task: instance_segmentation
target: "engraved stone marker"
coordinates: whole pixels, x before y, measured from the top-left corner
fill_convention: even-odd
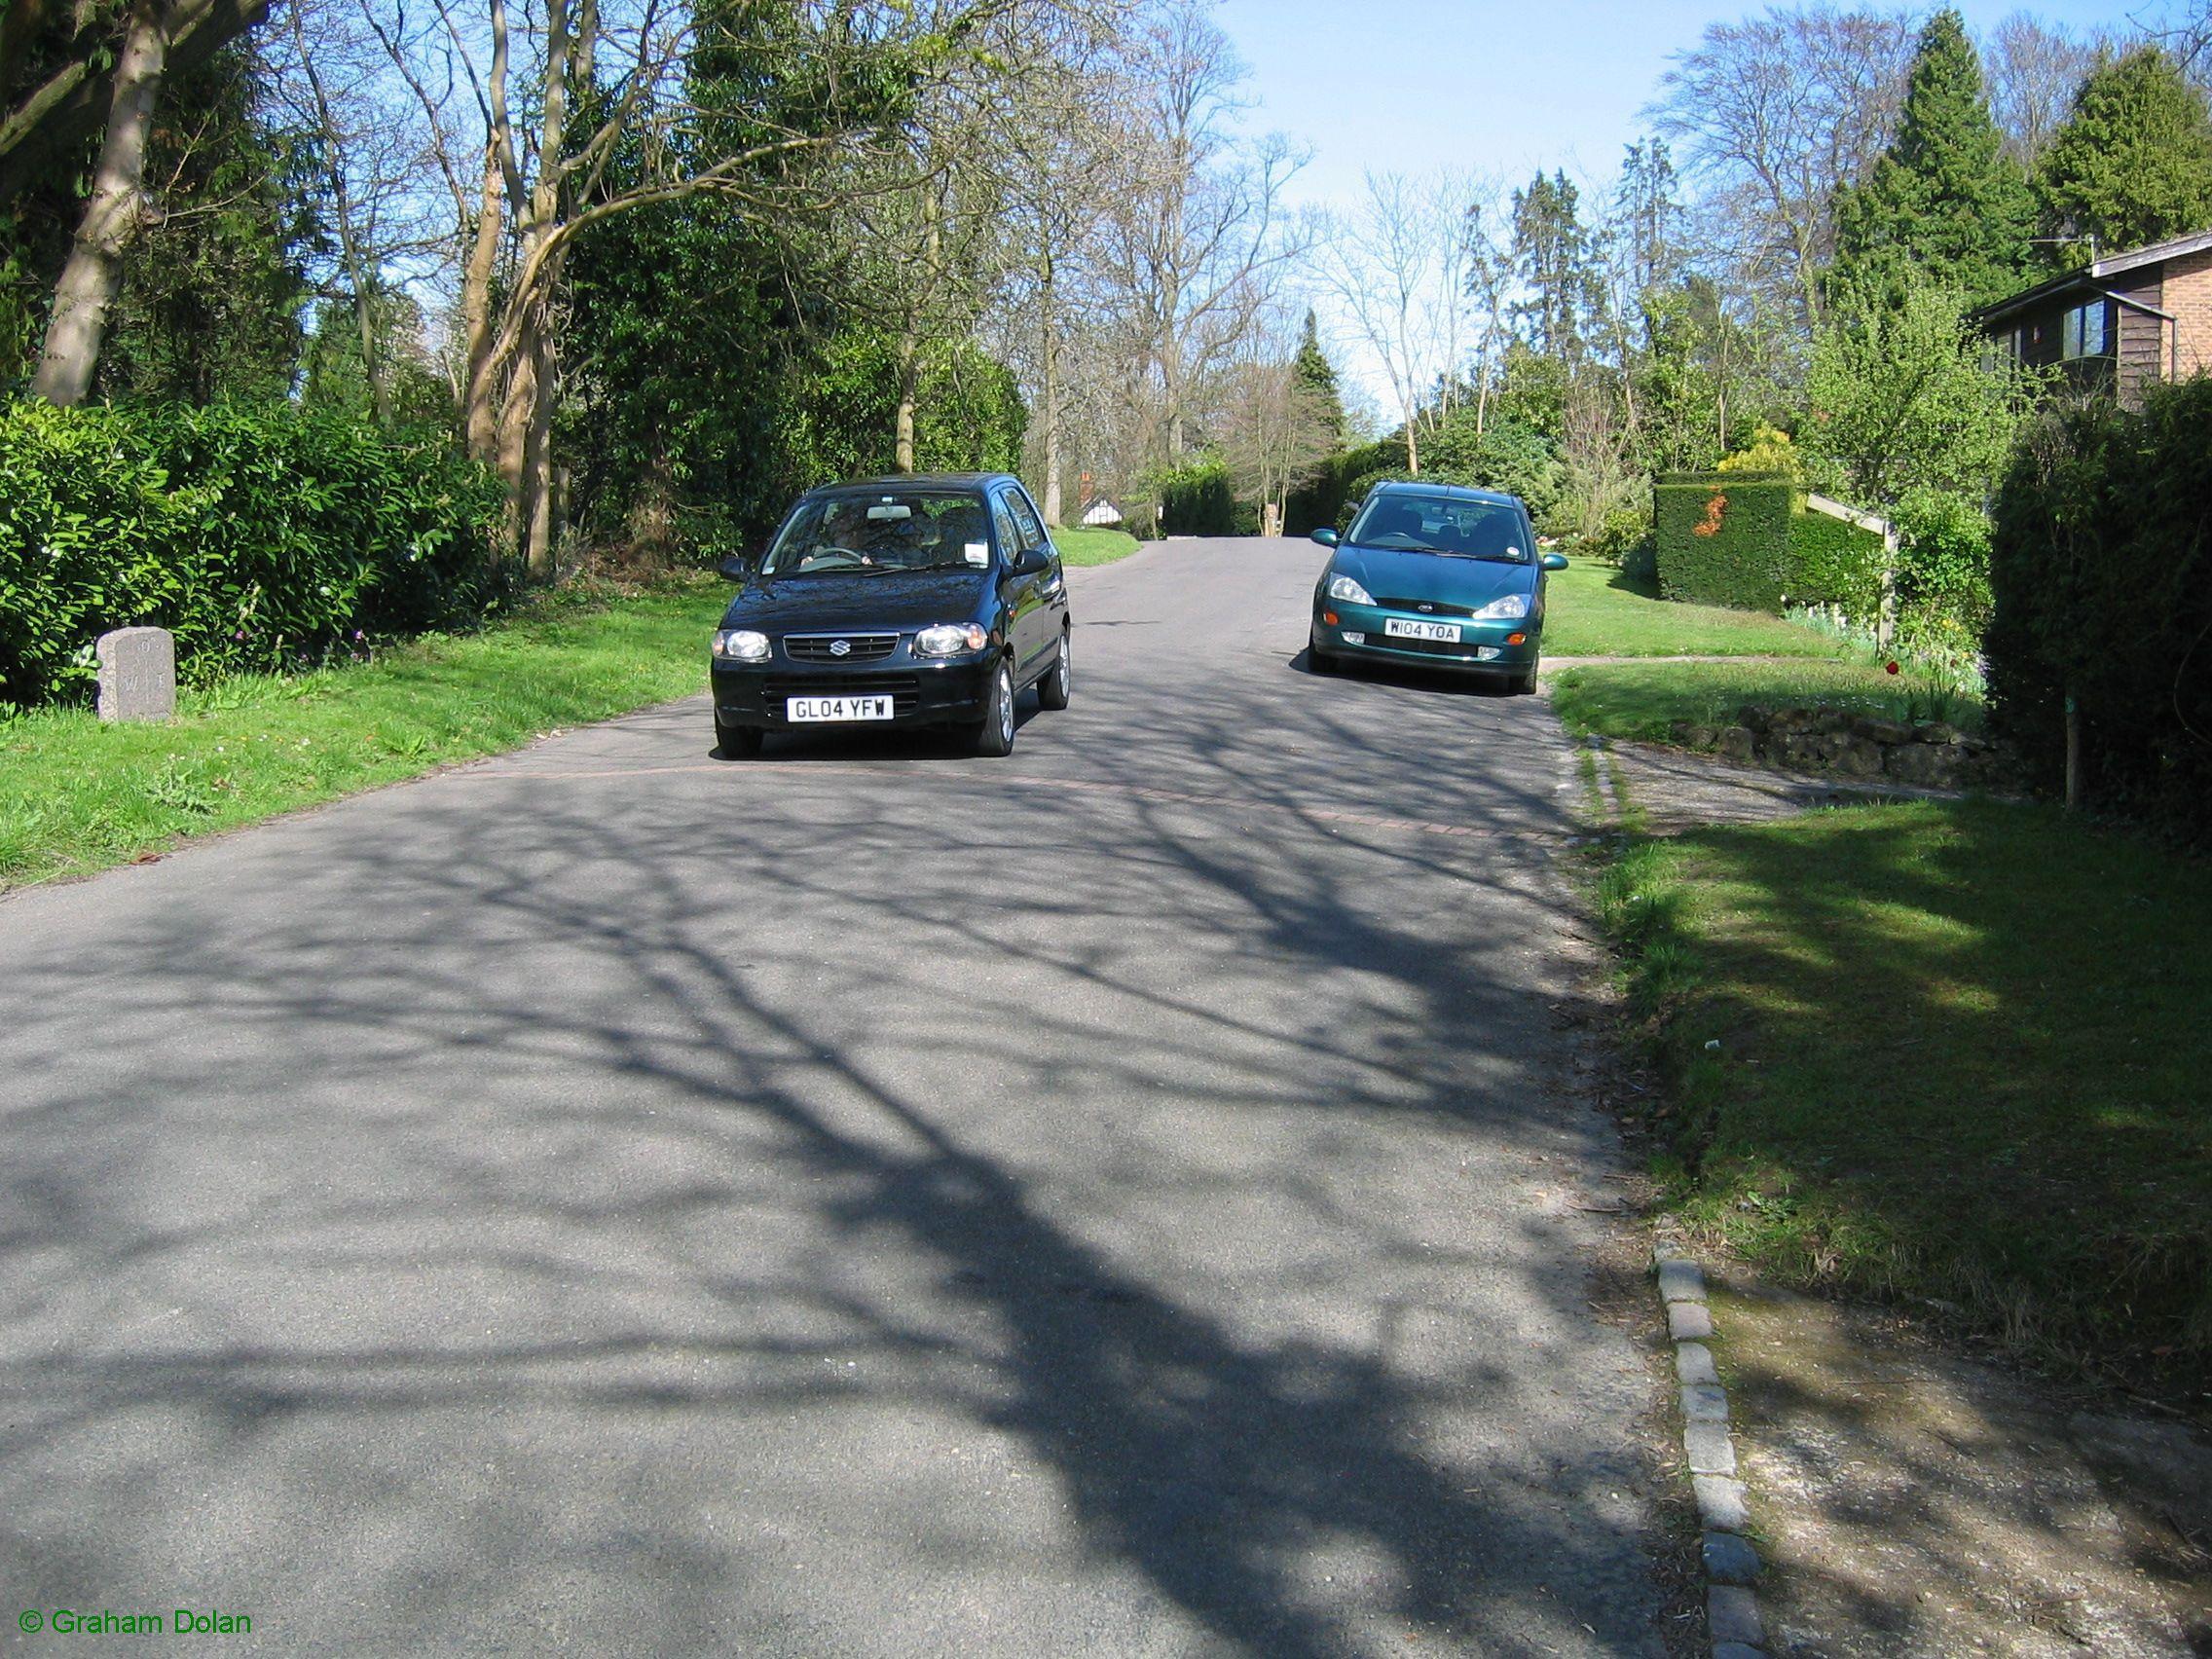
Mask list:
[[[175,714],[175,655],[173,635],[158,627],[129,627],[105,634],[95,643],[98,667],[98,716],[103,721],[170,719]]]

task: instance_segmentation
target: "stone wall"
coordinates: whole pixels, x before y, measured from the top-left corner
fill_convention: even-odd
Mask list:
[[[1799,708],[1768,709],[1753,705],[1739,710],[1737,723],[1720,727],[1677,720],[1670,729],[1671,739],[1684,748],[1714,752],[1728,759],[1815,774],[1939,789],[2003,788],[2011,781],[2011,765],[1995,746],[1940,722],[1905,722],[1831,709]]]

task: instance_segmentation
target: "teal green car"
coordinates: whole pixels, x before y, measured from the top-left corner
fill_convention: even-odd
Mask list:
[[[1352,659],[1447,670],[1501,680],[1514,692],[1533,692],[1539,666],[1546,572],[1567,568],[1564,556],[1540,553],[1523,502],[1510,496],[1459,487],[1414,482],[1378,485],[1365,498],[1346,535],[1317,529],[1311,539],[1333,550],[1314,591],[1308,662],[1316,672],[1329,673]]]

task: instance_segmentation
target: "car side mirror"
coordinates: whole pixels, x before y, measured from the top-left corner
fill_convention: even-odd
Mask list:
[[[1559,571],[1569,569],[1569,562],[1566,556],[1555,552],[1542,554],[1540,561],[1541,569],[1547,571]]]
[[[721,560],[718,567],[719,572],[723,578],[734,581],[743,581],[755,573],[756,564],[754,556],[740,553],[728,556]]]
[[[1340,534],[1333,528],[1316,528],[1309,533],[1309,539],[1323,547],[1334,548],[1340,544]]]
[[[1027,576],[1043,573],[1050,569],[1051,560],[1047,550],[1037,547],[1030,547],[1018,551],[1010,564],[1010,573],[1018,576]]]

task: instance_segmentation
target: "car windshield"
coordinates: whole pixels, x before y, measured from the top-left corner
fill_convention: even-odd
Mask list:
[[[1532,558],[1521,515],[1513,508],[1502,504],[1438,495],[1390,492],[1373,498],[1352,527],[1347,539],[1359,545],[1381,549],[1414,551],[1526,565]]]
[[[786,524],[759,567],[765,576],[792,576],[988,567],[991,557],[986,507],[980,495],[966,492],[878,491],[825,496],[804,502]]]

